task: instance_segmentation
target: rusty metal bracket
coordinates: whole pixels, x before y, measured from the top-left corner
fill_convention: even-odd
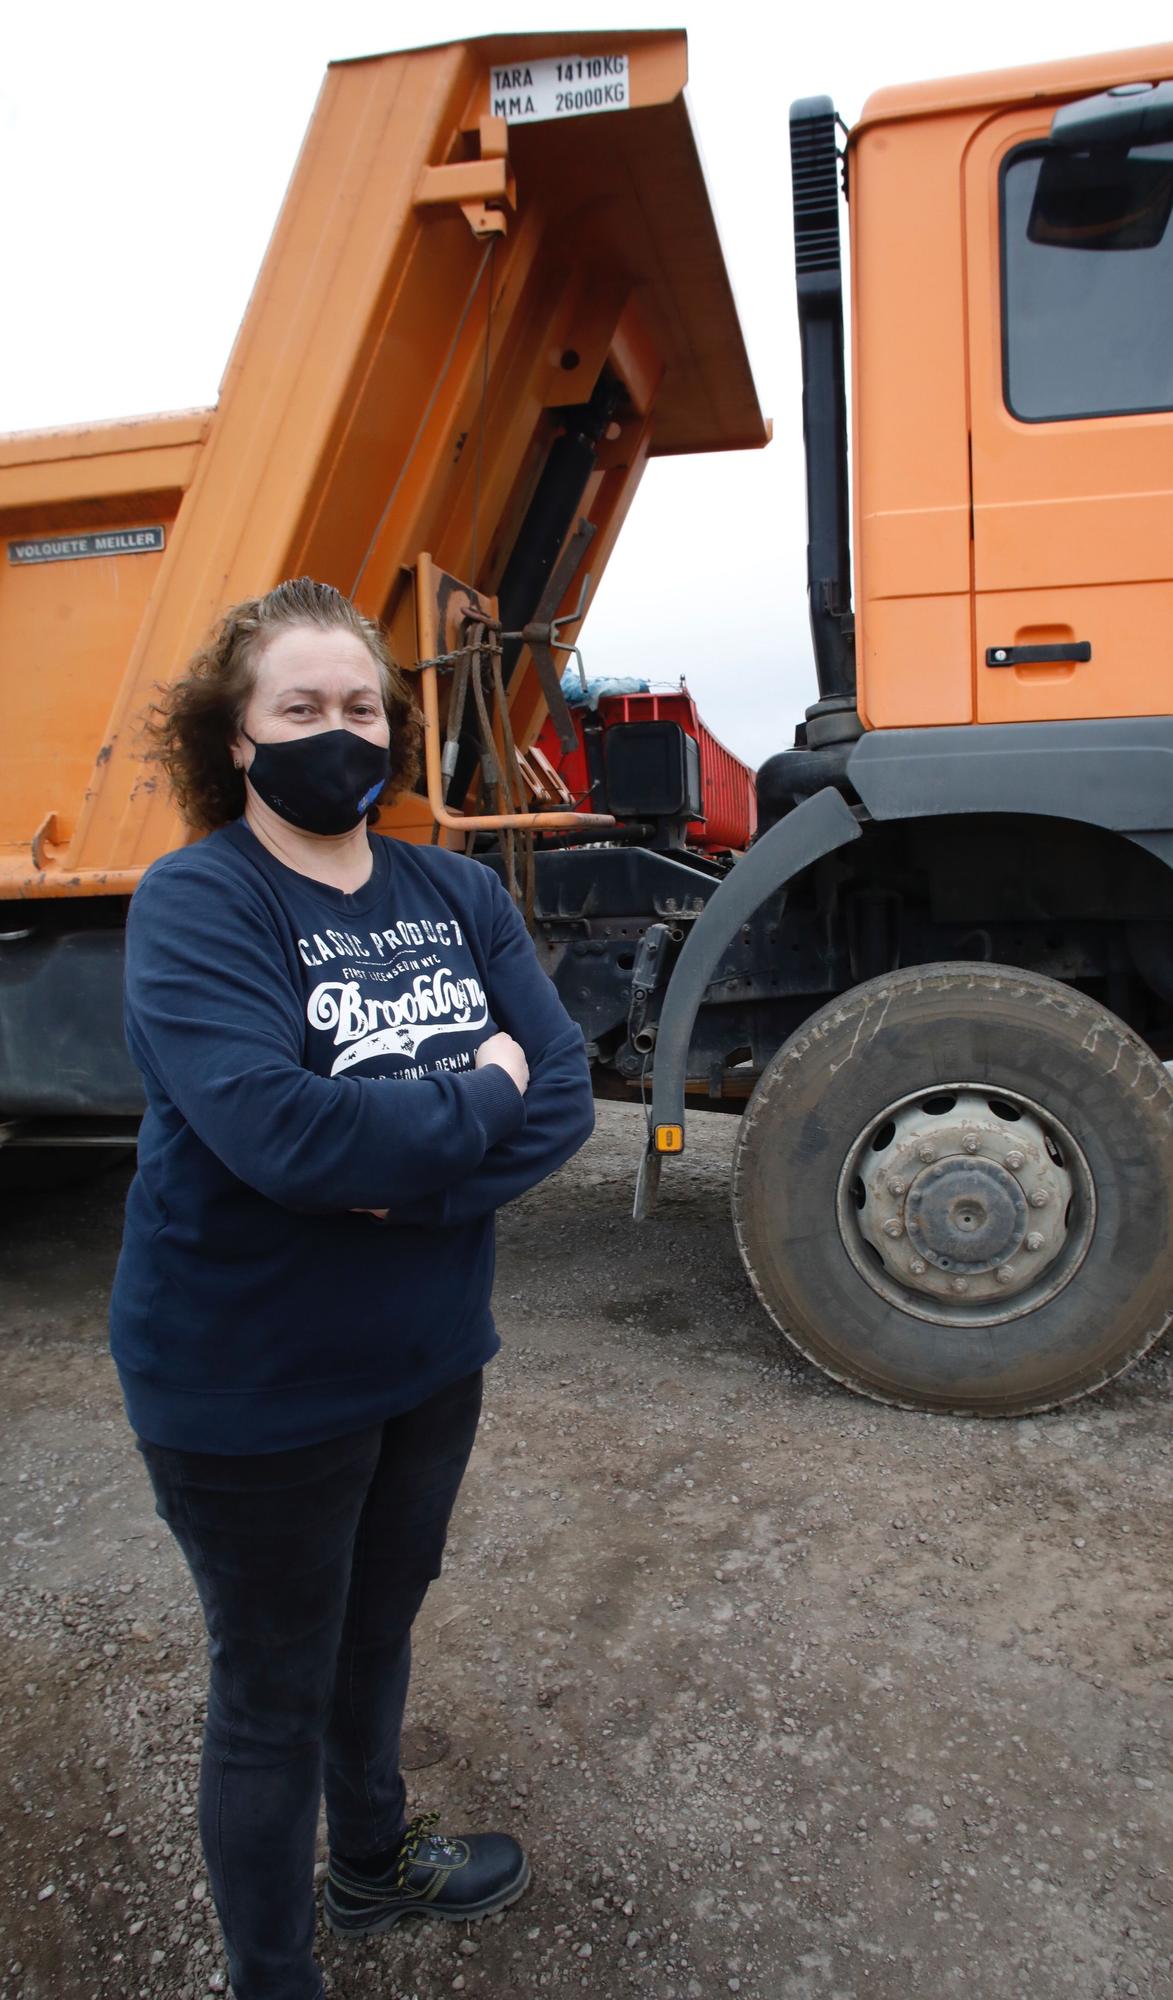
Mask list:
[[[43,818],[32,837],[31,846],[31,857],[34,868],[41,869],[46,865],[46,846],[60,844],[60,838],[55,811],[50,810]]]
[[[543,798],[556,805],[574,806],[574,798],[559,772],[538,745],[534,744],[527,753],[517,752],[517,760],[530,790],[535,798]]]

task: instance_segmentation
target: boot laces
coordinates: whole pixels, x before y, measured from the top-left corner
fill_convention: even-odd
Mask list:
[[[419,1849],[424,1840],[454,1861],[458,1859],[458,1850],[442,1837],[432,1834],[431,1829],[437,1825],[440,1815],[437,1811],[418,1815],[410,1822],[405,1832],[399,1852],[396,1883],[398,1889],[405,1889],[407,1869],[416,1861]]]

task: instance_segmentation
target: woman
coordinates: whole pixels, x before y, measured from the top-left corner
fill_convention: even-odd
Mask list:
[[[414,1618],[440,1563],[448,1521],[479,1421],[482,1370],[499,1346],[490,1311],[495,1209],[559,1167],[585,1141],[593,1122],[586,1053],[497,877],[477,861],[368,834],[371,805],[410,783],[419,747],[416,714],[379,631],[334,589],[303,578],[235,607],[162,702],[152,730],[181,808],[202,839],[153,863],[132,898],[127,937],[126,1030],[148,1097],[112,1302],[112,1344],[129,1414],[164,1518],[191,1567],[207,1624],[211,1670],[200,1792],[200,1830],[237,2000],[319,2000],[323,1986],[312,1956],[314,1836],[324,1783],[331,1854],[324,1909],[335,1931],[369,1933],[416,1912],[461,1920],[500,1909],[523,1892],[530,1874],[522,1848],[506,1834],[435,1836],[431,1816],[406,1824],[398,1755]]]

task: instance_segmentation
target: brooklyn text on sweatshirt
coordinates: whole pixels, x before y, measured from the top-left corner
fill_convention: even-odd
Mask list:
[[[351,895],[285,868],[240,820],[154,863],[133,895],[127,932],[126,1035],[148,1097],[111,1308],[112,1345],[132,1424],[148,1441],[194,1451],[255,1453],[318,1442],[411,1407],[486,1362],[499,1346],[490,1311],[494,1211],[551,1173],[580,1147],[594,1121],[583,1036],[564,1011],[514,907],[493,873],[476,861],[371,835],[372,876]],[[474,1067],[477,1047],[500,1028],[522,1043],[532,1076],[524,1098],[500,1066]],[[353,1210],[389,1209],[386,1225]]]

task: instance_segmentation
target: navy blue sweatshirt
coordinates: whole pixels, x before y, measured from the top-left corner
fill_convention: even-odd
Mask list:
[[[496,1209],[544,1178],[579,1149],[594,1122],[583,1036],[564,1011],[511,901],[491,870],[448,852],[372,836],[373,874],[351,895],[287,869],[238,821],[152,864],[132,899],[127,932],[126,1035],[148,1096],[111,1307],[112,1346],[133,1428],[148,1441],[185,1450],[240,1454],[291,1448],[339,1436],[409,1408],[488,1361],[500,1345],[490,1312]],[[500,1066],[473,1067],[477,1046],[502,1028],[525,1048],[532,1079],[524,1098]],[[351,1210],[389,1208],[386,1224]]]

